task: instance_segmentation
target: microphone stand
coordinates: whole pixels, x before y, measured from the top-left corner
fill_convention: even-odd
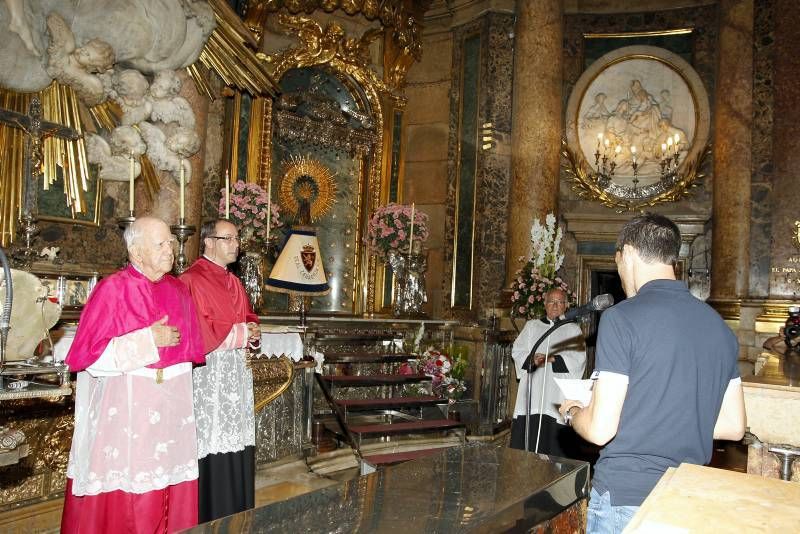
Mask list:
[[[533,374],[536,370],[534,359],[536,351],[543,341],[548,338],[550,334],[559,328],[565,325],[576,321],[577,317],[569,320],[566,319],[554,321],[554,323],[535,343],[522,367],[528,374],[526,388],[525,452],[530,452],[529,441],[530,418]],[[546,360],[549,355],[549,344],[544,364],[546,366]],[[540,412],[540,424],[539,428],[541,428],[542,415]],[[546,383],[543,379],[543,390],[546,386]],[[538,436],[537,439],[537,448],[536,452],[538,453]],[[546,367],[544,371],[546,374]]]

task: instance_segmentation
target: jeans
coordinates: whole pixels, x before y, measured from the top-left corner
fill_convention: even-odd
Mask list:
[[[587,534],[616,534],[621,533],[638,510],[639,506],[611,506],[611,500],[610,493],[606,492],[601,495],[593,488],[591,489],[587,521]]]

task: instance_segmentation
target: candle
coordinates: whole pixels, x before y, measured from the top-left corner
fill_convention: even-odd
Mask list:
[[[630,149],[632,156],[632,160],[635,166],[636,160],[636,148],[635,146],[631,146]]]
[[[597,138],[598,138],[598,142],[597,146],[599,150],[600,147],[603,139],[603,133],[598,133]]]
[[[135,176],[134,161],[133,153],[131,150],[129,159],[130,163],[129,184],[129,209],[132,216],[134,209],[134,180]]]
[[[228,219],[230,218],[230,195],[229,172],[230,171],[226,170],[225,179],[225,218]]]
[[[185,185],[184,164],[183,166],[184,161],[182,158],[180,161],[180,218],[181,224],[185,218],[184,198],[185,192],[184,194]]]
[[[662,143],[661,146],[662,155],[666,153],[667,147],[668,146],[664,143]]]
[[[412,253],[414,229],[415,204],[413,203],[412,202],[411,217],[410,216],[411,224],[410,228],[409,249],[409,254],[411,254]]]
[[[269,244],[270,233],[271,225],[271,174],[268,179],[267,190],[267,216],[266,243]]]

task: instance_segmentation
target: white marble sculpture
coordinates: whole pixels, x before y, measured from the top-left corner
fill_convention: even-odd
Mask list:
[[[115,58],[113,48],[107,43],[99,39],[90,39],[84,46],[76,47],[75,38],[64,19],[56,13],[52,13],[47,16],[47,25],[50,42],[47,51],[48,58],[47,73],[58,81],[73,88],[84,103],[89,106],[93,106],[105,100],[105,93],[103,81],[97,74],[104,73],[112,68]]]
[[[134,125],[148,119],[152,112],[152,105],[148,97],[149,82],[139,71],[132,69],[116,70],[111,78],[111,85],[108,96],[119,105],[123,113],[121,120],[122,125]]]
[[[0,4],[0,28],[6,30],[0,42],[0,86],[22,92],[38,91],[47,87],[54,78],[48,73],[50,40],[46,22],[48,15],[57,14],[63,21],[67,21],[77,49],[84,48],[94,39],[110,45],[117,62],[147,74],[184,68],[196,60],[215,25],[213,10],[205,0],[27,0],[2,0]]]
[[[146,152],[147,146],[136,129],[130,126],[120,126],[113,131],[109,141],[96,134],[86,134],[86,141],[87,156],[90,162],[98,164],[100,168],[99,176],[102,180],[113,181],[127,181],[130,177],[130,158],[133,154],[134,162],[134,176],[138,176],[141,172],[141,167],[139,161],[140,156]]]

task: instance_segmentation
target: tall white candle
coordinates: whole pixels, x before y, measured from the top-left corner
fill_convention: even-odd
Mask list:
[[[225,218],[228,219],[230,218],[230,185],[229,172],[230,171],[226,170],[225,179]]]
[[[133,152],[131,150],[129,159],[130,163],[129,184],[129,209],[132,214],[134,211],[134,179],[135,175],[134,162]]]
[[[269,242],[271,226],[271,175],[268,179],[267,190],[267,219],[266,240],[267,245]]]
[[[411,220],[410,232],[409,243],[409,254],[413,253],[413,246],[414,228],[415,206],[412,202],[412,207],[410,220]]]
[[[184,161],[182,158],[180,161],[180,219],[182,222],[185,218],[185,197],[184,199],[185,191],[185,184],[184,165]]]

